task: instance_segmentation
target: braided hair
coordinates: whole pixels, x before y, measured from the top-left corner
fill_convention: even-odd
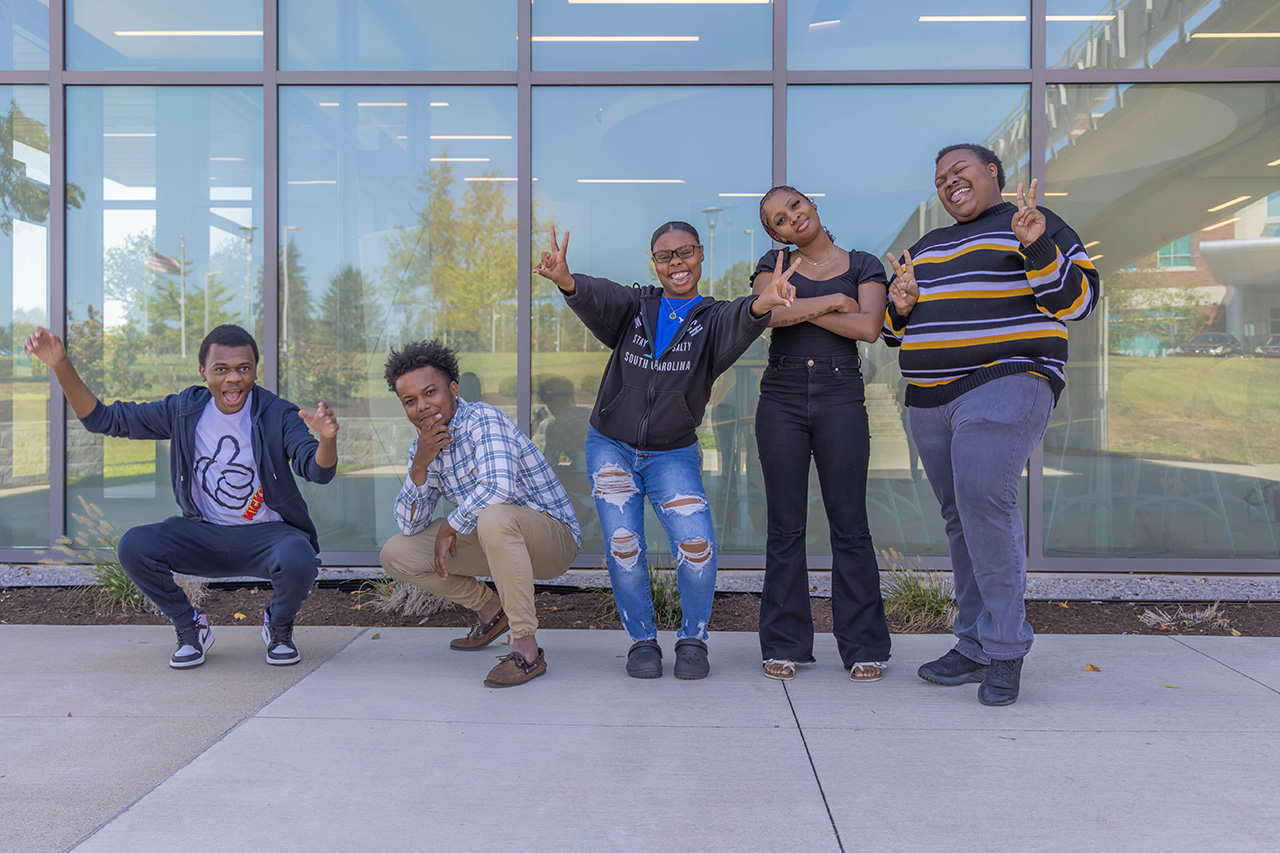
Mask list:
[[[777,185],[768,190],[760,200],[758,213],[763,230],[775,242],[788,245],[792,242],[782,238],[766,223],[764,208],[766,201],[775,193],[781,191],[788,191],[802,197],[816,208],[816,204],[806,195],[795,188],[787,185]],[[835,240],[830,230],[823,226],[824,231],[834,245]]]

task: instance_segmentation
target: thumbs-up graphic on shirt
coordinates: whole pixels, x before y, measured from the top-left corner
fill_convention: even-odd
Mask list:
[[[239,455],[240,448],[235,438],[228,435],[220,438],[213,457],[199,457],[194,465],[202,490],[221,506],[234,510],[244,508],[253,492],[254,473],[252,469],[235,461]]]

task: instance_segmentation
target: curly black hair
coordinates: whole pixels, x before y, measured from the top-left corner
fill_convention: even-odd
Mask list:
[[[460,376],[456,353],[436,340],[409,342],[399,353],[392,347],[387,361],[384,374],[389,388],[392,392],[396,392],[396,381],[405,374],[424,367],[431,367],[448,378],[449,382],[456,383]]]
[[[998,168],[996,178],[999,188],[1003,191],[1006,181],[1006,177],[1003,164],[998,155],[989,148],[978,144],[970,143],[959,143],[946,146],[939,151],[935,158],[935,167],[947,153],[957,150],[967,150],[973,153],[984,166],[994,165]]]

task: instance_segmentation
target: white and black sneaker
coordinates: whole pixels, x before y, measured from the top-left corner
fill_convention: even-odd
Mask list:
[[[291,665],[300,662],[300,655],[292,638],[293,622],[283,625],[277,625],[270,622],[269,613],[264,611],[262,637],[267,649],[266,659],[268,664],[275,665]]]
[[[172,656],[170,662],[172,668],[191,668],[203,664],[206,652],[214,642],[206,613],[196,611],[196,617],[188,624],[176,627],[178,648]]]

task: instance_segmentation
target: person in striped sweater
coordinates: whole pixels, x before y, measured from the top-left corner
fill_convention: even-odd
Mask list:
[[[1037,181],[1018,186],[1017,205],[1002,200],[1005,174],[997,154],[982,146],[968,143],[944,147],[936,157],[935,185],[939,200],[957,224],[929,232],[899,258],[889,255],[895,274],[890,284],[883,335],[888,345],[900,347],[899,366],[909,383],[905,394],[912,432],[924,469],[941,507],[948,535],[958,606],[955,647],[944,656],[921,666],[917,674],[927,681],[948,686],[981,681],[978,698],[985,705],[1009,705],[1018,699],[1023,659],[1033,643],[1033,629],[1025,619],[1026,542],[1017,500],[1020,479],[1031,453],[1042,438],[1063,385],[1069,344],[1066,321],[1086,318],[1099,300],[1100,279],[1077,234],[1059,217],[1036,203]]]

